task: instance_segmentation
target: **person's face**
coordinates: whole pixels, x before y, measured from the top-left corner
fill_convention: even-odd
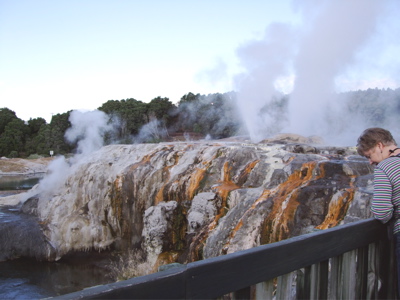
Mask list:
[[[383,147],[382,143],[379,143],[371,149],[365,152],[364,155],[369,161],[370,164],[377,164],[383,160],[384,159],[382,151]]]

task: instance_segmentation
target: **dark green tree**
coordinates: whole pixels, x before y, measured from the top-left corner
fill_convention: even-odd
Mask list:
[[[147,104],[137,100],[130,98],[131,99],[122,100],[121,111],[121,116],[126,122],[126,134],[135,135],[139,133],[141,127],[148,122],[147,116],[147,112],[148,108]]]
[[[15,112],[7,108],[0,108],[0,135],[4,132],[6,125],[11,121],[15,119],[18,119]]]
[[[25,147],[26,155],[36,154],[48,154],[48,150],[44,153],[43,152],[39,152],[37,148],[39,139],[38,136],[42,127],[43,126],[47,126],[46,120],[43,118],[36,118],[34,119],[29,119],[28,124],[29,132],[26,138]]]
[[[65,140],[64,136],[66,131],[72,125],[69,121],[70,111],[66,112],[67,113],[53,115],[50,124],[50,136],[46,137],[44,133],[48,133],[46,129],[43,129],[43,132],[44,136],[40,139],[50,145],[51,150],[53,150],[55,154],[66,154],[71,152],[75,147],[76,149],[76,144],[71,145]]]
[[[170,98],[164,98],[158,97],[151,100],[148,104],[148,119],[149,121],[155,118],[160,121],[162,121],[168,128],[171,124],[172,118],[172,113],[176,108],[176,106],[168,99]]]
[[[200,94],[194,94],[190,92],[188,94],[184,95],[178,103],[178,107],[176,111],[176,119],[175,123],[174,130],[178,132],[195,131],[193,127],[197,122],[198,117],[196,114],[199,104]],[[201,133],[201,126],[197,124],[196,128],[196,132]]]
[[[52,148],[51,129],[49,124],[45,124],[43,125],[42,125],[37,135],[33,140],[33,144],[35,145],[35,149],[36,149],[35,153],[42,155],[49,155],[50,151]]]
[[[130,142],[132,141],[131,137],[138,134],[141,128],[144,124],[148,123],[148,115],[147,117],[148,106],[147,104],[133,98],[128,99],[118,100],[110,100],[103,104],[99,109],[104,112],[110,116],[110,121],[116,121],[118,124],[118,135],[115,137],[123,142]]]
[[[28,120],[28,124],[30,131],[30,135],[33,136],[37,134],[42,126],[42,125],[47,124],[46,120],[44,118],[38,117],[40,118],[36,118]]]
[[[190,92],[189,93],[181,97],[180,101],[178,102],[178,106],[184,105],[186,103],[190,103],[194,102],[198,100],[200,96],[200,94],[194,94]]]
[[[121,110],[121,101],[119,100],[108,100],[108,101],[102,104],[102,106],[98,108],[100,110],[104,112],[109,115],[111,115]]]
[[[16,118],[6,124],[4,131],[0,136],[0,156],[10,156],[12,157],[17,156],[25,156],[25,142],[29,132],[29,128],[22,119]]]

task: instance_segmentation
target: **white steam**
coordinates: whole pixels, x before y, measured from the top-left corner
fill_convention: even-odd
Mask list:
[[[295,2],[296,8],[303,18],[301,25],[281,24],[276,23],[269,26],[263,39],[248,43],[238,50],[238,56],[245,71],[234,79],[235,88],[239,95],[239,104],[245,124],[252,140],[257,141],[279,132],[285,131],[305,135],[319,135],[329,142],[354,144],[356,138],[366,124],[357,123],[344,117],[346,113],[337,97],[338,84],[345,81],[344,75],[351,74],[351,70],[362,70],[359,64],[366,61],[360,58],[362,53],[369,53],[369,60],[377,59],[384,54],[387,42],[367,52],[366,47],[371,45],[371,41],[384,41],[380,36],[392,36],[384,31],[396,30],[391,22],[381,22],[387,19],[390,5],[397,7],[399,3],[389,0],[353,0],[349,1],[307,0]],[[280,97],[276,87],[282,87],[285,82],[292,82],[292,89],[287,106],[283,103],[273,103]],[[288,87],[280,89],[288,91]],[[383,24],[389,24],[386,28]]]
[[[70,165],[67,161],[64,156],[59,156],[50,163],[47,169],[47,172],[43,179],[40,180],[39,184],[29,191],[26,194],[25,200],[37,194],[40,194],[46,198],[51,198],[56,192],[56,191],[60,189],[69,175]]]
[[[327,137],[331,128],[329,124],[325,122],[332,109],[341,109],[333,106],[335,102],[335,78],[343,72],[353,62],[355,55],[367,41],[374,30],[377,18],[382,9],[383,1],[367,0],[353,0],[351,1],[314,1],[313,3],[321,6],[319,14],[306,24],[308,29],[303,35],[299,45],[299,51],[295,59],[294,66],[296,76],[289,106],[290,131],[296,130],[300,134],[316,134]],[[303,11],[305,21],[309,20],[308,11]]]
[[[135,142],[139,143],[151,141],[149,142],[157,142],[162,141],[167,135],[168,137],[168,132],[165,126],[162,122],[155,118],[140,128],[139,134],[135,137]]]
[[[103,146],[104,137],[105,133],[111,131],[113,128],[112,124],[108,124],[109,117],[105,113],[97,110],[93,111],[84,112],[78,111],[71,111],[69,119],[71,126],[65,133],[65,138],[71,143],[77,142],[77,153],[80,155],[85,155],[97,150]]]
[[[65,135],[66,140],[72,143],[77,142],[77,152],[74,156],[67,160],[64,156],[60,156],[50,163],[48,167],[48,171],[45,177],[40,181],[38,185],[26,194],[25,200],[36,194],[41,194],[41,196],[49,199],[54,195],[65,182],[67,178],[73,171],[74,167],[85,161],[90,154],[103,146],[104,136],[106,133],[112,131],[114,127],[109,122],[109,117],[102,111],[95,110],[86,112],[76,111],[71,111],[69,119],[71,126],[66,132]]]
[[[280,130],[286,120],[284,117],[261,113],[262,108],[268,103],[271,102],[274,96],[280,96],[275,87],[275,82],[281,77],[289,74],[290,61],[294,54],[293,39],[295,35],[289,26],[282,24],[273,24],[267,29],[263,40],[254,42],[242,47],[238,50],[238,54],[243,66],[247,72],[236,77],[234,82],[238,88],[238,104],[246,126],[252,140],[258,141],[268,135]]]

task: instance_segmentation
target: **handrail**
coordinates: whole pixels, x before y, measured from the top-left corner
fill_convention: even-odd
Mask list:
[[[295,237],[275,243],[264,245],[238,252],[195,262],[169,270],[127,280],[86,289],[72,293],[56,297],[52,299],[187,299],[212,299],[277,277],[330,259],[352,250],[367,246],[373,243],[387,243],[386,227],[376,220],[367,219]]]

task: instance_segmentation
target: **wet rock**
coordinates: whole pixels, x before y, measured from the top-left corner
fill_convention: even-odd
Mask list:
[[[1,261],[23,257],[30,257],[35,258],[38,260],[47,260],[51,261],[56,259],[56,252],[53,246],[49,242],[43,233],[42,227],[43,225],[39,223],[37,218],[32,216],[21,213],[14,210],[12,212],[8,212],[10,215],[7,221],[0,222],[0,261]]]
[[[215,193],[209,192],[204,193],[199,193],[193,198],[191,206],[188,212],[188,232],[190,233],[194,232],[205,224],[209,224],[213,220],[217,213],[217,209],[220,205],[217,201]]]
[[[35,215],[33,216],[38,216],[37,206],[38,206],[39,197],[37,195],[27,199],[22,205],[21,207],[21,211],[26,214]]]
[[[250,248],[255,246],[260,245],[260,238],[262,222],[268,214],[271,208],[271,203],[264,202],[251,209],[255,201],[260,198],[263,192],[262,188],[238,190],[231,192],[228,202],[229,209],[225,216],[220,220],[218,225],[215,230],[211,232],[207,240],[204,249],[204,257],[207,258],[229,253]]]
[[[65,180],[50,192],[42,193],[26,202],[24,211],[38,215],[37,228],[42,234],[42,245],[49,244],[52,250],[41,250],[37,252],[41,259],[61,258],[71,252],[107,249],[111,247],[119,251],[142,248],[150,265],[158,266],[162,262],[186,262],[229,253],[280,240],[315,230],[327,228],[369,216],[372,169],[366,160],[356,155],[353,148],[336,148],[292,138],[284,143],[255,144],[236,142],[222,142],[168,143],[137,145],[110,145],[99,150],[78,165],[71,165]],[[18,248],[17,255],[30,255],[26,249]]]
[[[166,237],[172,232],[172,220],[174,211],[177,207],[177,201],[171,201],[169,202],[162,202],[155,206],[152,206],[145,211],[144,216],[144,226],[143,230],[142,235],[144,239],[144,247],[148,255],[148,260],[154,265],[158,256],[165,248]]]
[[[309,145],[303,144],[304,145],[298,144],[290,144],[285,147],[285,150],[295,153],[300,153],[304,154],[307,153],[318,153],[318,152],[317,148]]]

